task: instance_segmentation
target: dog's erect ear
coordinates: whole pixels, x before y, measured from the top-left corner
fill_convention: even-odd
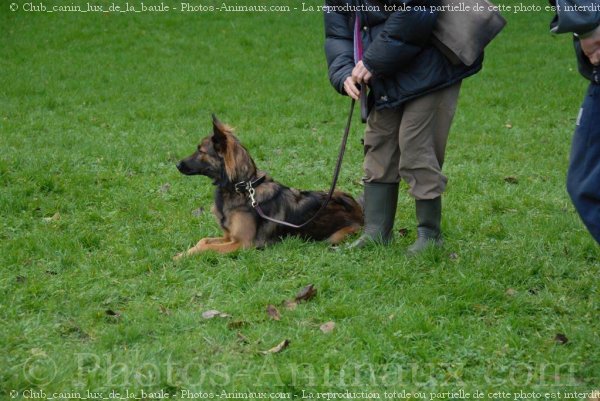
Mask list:
[[[230,129],[225,125],[217,118],[215,114],[212,114],[213,126],[213,133],[212,140],[216,150],[221,153],[225,153],[227,146],[227,134]]]
[[[246,179],[249,176],[255,175],[256,169],[254,162],[249,155],[247,151],[239,142],[235,136],[233,128],[223,123],[213,114],[212,116],[213,122],[213,133],[211,140],[214,148],[219,155],[223,158],[225,171],[228,178],[231,181]]]

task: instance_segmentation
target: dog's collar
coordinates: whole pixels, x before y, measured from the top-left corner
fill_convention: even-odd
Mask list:
[[[249,190],[254,189],[264,182],[266,175],[261,175],[253,180],[245,181],[241,181],[235,184],[234,186],[236,193],[241,193],[252,192]]]

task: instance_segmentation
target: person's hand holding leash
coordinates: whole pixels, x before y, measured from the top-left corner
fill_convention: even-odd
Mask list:
[[[360,90],[356,82],[352,76],[348,76],[344,82],[344,89],[347,94],[352,98],[355,100],[358,100],[360,95]]]
[[[372,76],[371,72],[366,68],[362,60],[356,64],[352,72],[352,76],[356,82],[356,83],[361,84],[368,84],[368,83]]]
[[[372,76],[372,73],[366,68],[361,59],[355,66],[352,71],[352,75],[347,77],[344,83],[344,90],[349,96],[355,100],[359,100],[360,94],[360,88],[356,85],[368,84],[368,83]]]
[[[598,26],[592,33],[584,37],[580,37],[580,41],[581,47],[584,53],[588,58],[593,65],[598,66],[600,65],[600,26]]]

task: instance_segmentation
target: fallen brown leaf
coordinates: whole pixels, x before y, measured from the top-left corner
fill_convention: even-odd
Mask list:
[[[400,237],[405,237],[407,236],[409,232],[408,228],[401,228],[397,230]]]
[[[513,184],[518,184],[519,182],[518,178],[513,176],[508,176],[503,178],[506,183]]]
[[[209,310],[202,313],[202,317],[205,319],[211,319],[216,317],[225,318],[231,317],[231,315],[224,313],[221,312],[217,310]]]
[[[267,314],[274,320],[279,321],[281,318],[280,312],[278,310],[274,305],[268,305],[266,309]]]
[[[335,322],[331,321],[330,321],[321,325],[320,328],[321,331],[326,334],[331,333],[335,328]]]
[[[517,291],[516,290],[512,288],[508,288],[506,291],[506,295],[512,297],[516,295],[517,293]]]
[[[160,313],[161,313],[168,316],[169,315],[171,314],[170,310],[163,305],[159,305],[159,307]]]
[[[313,284],[309,284],[301,290],[298,293],[295,298],[295,301],[298,302],[303,301],[307,301],[313,298],[317,293],[317,289],[313,287],[315,286]]]
[[[261,351],[261,354],[267,355],[268,354],[275,354],[280,352],[284,350],[289,346],[290,342],[290,340],[286,339],[280,343],[276,346],[266,351]]]

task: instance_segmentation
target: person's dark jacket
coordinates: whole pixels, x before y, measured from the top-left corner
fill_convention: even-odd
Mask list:
[[[478,72],[482,68],[483,54],[470,67],[459,62],[454,64],[439,51],[432,43],[432,32],[436,21],[437,11],[431,12],[430,6],[440,5],[437,0],[327,0],[325,10],[325,31],[326,35],[325,48],[329,71],[329,79],[338,92],[345,94],[343,87],[344,81],[351,73],[354,66],[353,51],[353,37],[355,14],[350,6],[372,7],[371,10],[359,12],[360,16],[364,53],[363,64],[374,75],[370,82],[370,102],[378,109],[398,107],[403,103],[417,97],[452,85]],[[385,6],[399,8],[405,6],[411,7],[410,11],[386,11]],[[415,11],[415,6],[423,6],[425,11]]]
[[[550,0],[549,3],[556,7],[557,12],[550,25],[552,33],[561,33],[572,32],[578,35],[584,35],[596,29],[600,24],[600,10],[596,10],[599,6],[597,1],[583,0]],[[574,46],[578,62],[579,72],[587,79],[600,85],[600,72],[597,67],[593,66],[582,50],[577,36],[574,36]],[[580,11],[567,11],[570,10],[576,10],[581,6]]]

